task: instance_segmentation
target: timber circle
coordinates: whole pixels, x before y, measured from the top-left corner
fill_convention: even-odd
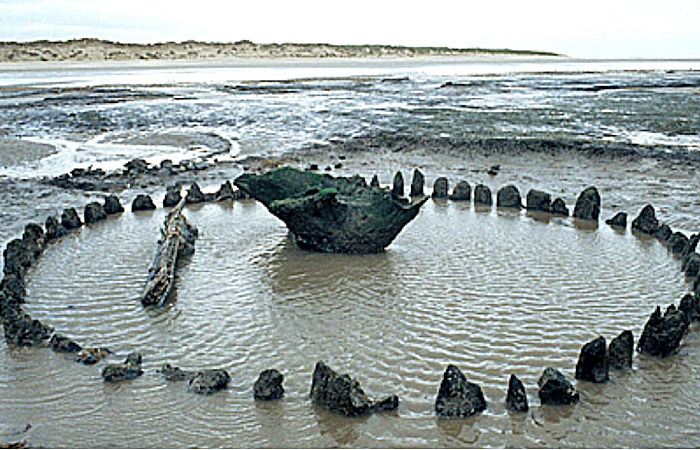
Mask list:
[[[283,286],[292,277],[298,277],[305,259],[319,259],[324,253],[306,252],[349,253],[348,258],[386,258],[384,250],[425,205],[441,209],[426,214],[467,215],[472,218],[488,217],[494,207],[507,218],[518,217],[523,210],[539,224],[572,224],[573,233],[585,233],[598,229],[602,198],[595,186],[582,190],[571,212],[563,200],[543,191],[531,190],[523,197],[515,185],[505,185],[494,194],[484,185],[473,186],[461,179],[450,192],[450,180],[437,177],[429,196],[425,191],[424,175],[415,169],[407,197],[402,173],[398,171],[391,186],[381,186],[376,176],[369,183],[361,177],[338,178],[308,170],[283,168],[257,175],[244,174],[232,183],[225,181],[217,192],[204,193],[196,183],[190,185],[183,196],[183,185],[168,186],[162,206],[169,209],[162,224],[151,265],[141,275],[141,304],[156,328],[163,326],[158,312],[171,307],[183,293],[178,290],[179,271],[189,270],[203,234],[194,218],[183,215],[185,208],[202,208],[196,205],[241,203],[245,209],[257,208],[251,220],[266,220],[250,198],[256,199],[287,225],[296,248],[285,243],[280,251],[293,253],[295,263],[263,276],[272,276],[272,283]],[[691,291],[679,299],[666,299],[649,314],[640,336],[633,336],[631,323],[611,334],[580,342],[578,361],[562,361],[561,367],[540,367],[536,390],[540,404],[570,405],[586,400],[564,373],[571,369],[579,383],[604,383],[633,369],[635,350],[645,358],[663,359],[678,354],[693,322],[700,320],[700,257],[696,251],[700,234],[686,235],[660,222],[652,205],[646,205],[630,223],[631,234],[643,242],[659,241],[678,260]],[[27,224],[22,236],[9,242],[4,251],[4,272],[0,300],[5,340],[10,347],[47,347],[84,365],[97,365],[104,383],[117,383],[143,376],[147,357],[142,357],[137,338],[123,351],[78,341],[25,312],[25,301],[32,299],[34,279],[29,272],[49,246],[66,240],[79,229],[105,221],[111,215],[126,214],[118,196],[107,195],[103,203],[92,202],[84,206],[82,218],[73,207],[46,219],[44,226],[34,223]],[[327,357],[314,359],[314,372],[307,374],[311,392],[301,390],[297,383],[285,391],[284,378],[299,367],[265,368],[255,380],[238,380],[236,366],[208,368],[180,368],[165,361],[154,373],[166,381],[182,383],[185,390],[198,394],[212,394],[235,385],[236,389],[247,390],[255,401],[270,401],[289,396],[309,396],[316,405],[342,415],[356,417],[401,409],[402,398],[394,392],[377,392],[377,399],[365,392],[355,378],[336,372]],[[478,384],[468,380],[469,368],[447,362],[440,384],[423,394],[433,396],[429,408],[439,419],[471,416],[488,409],[491,401]],[[506,408],[516,413],[528,411],[533,402],[517,373],[507,373]],[[134,216],[152,214],[159,209],[149,195],[139,195],[129,204]],[[627,213],[621,212],[605,221],[618,236],[628,236]],[[367,330],[353,330],[354,324],[322,324],[326,326],[346,327],[360,339]],[[219,320],[214,311],[204,328]],[[440,338],[452,346],[449,331]],[[446,204],[454,202],[455,210],[445,212]],[[445,273],[457,270],[446,262]],[[446,350],[441,359],[449,357],[454,350]],[[444,320],[458,328],[452,317]],[[524,364],[532,365],[538,358],[532,358]],[[225,332],[214,326],[215,334]]]

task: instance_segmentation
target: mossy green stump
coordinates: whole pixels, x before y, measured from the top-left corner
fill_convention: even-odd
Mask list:
[[[325,252],[346,253],[375,253],[383,251],[393,240],[408,222],[415,218],[427,198],[414,203],[379,188],[367,186],[365,180],[359,176],[343,178],[285,167],[259,175],[243,174],[235,180],[234,184],[260,202],[273,214],[286,224],[298,246],[303,249]]]

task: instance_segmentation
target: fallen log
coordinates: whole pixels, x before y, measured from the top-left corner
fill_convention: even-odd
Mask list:
[[[188,222],[182,212],[185,202],[184,196],[168,215],[161,230],[161,237],[158,243],[145,287],[140,300],[144,306],[155,305],[161,306],[168,297],[173,284],[176,265],[179,257],[193,254],[195,241],[198,235],[198,230]]]

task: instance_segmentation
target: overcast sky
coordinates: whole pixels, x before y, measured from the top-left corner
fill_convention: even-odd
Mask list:
[[[231,42],[246,39],[261,43],[278,42],[324,42],[342,44],[372,43],[417,46],[441,46],[528,49],[552,51],[578,57],[651,57],[683,58],[700,57],[700,0],[587,0],[574,2],[562,0],[405,1],[356,0],[346,1],[284,1],[248,0],[244,2],[203,0],[180,2],[173,0],[122,0],[105,2],[94,0],[0,0],[0,41],[93,37],[128,42],[145,42],[199,40]]]

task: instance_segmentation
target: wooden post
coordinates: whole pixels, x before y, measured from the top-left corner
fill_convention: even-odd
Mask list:
[[[194,249],[194,242],[197,236],[197,230],[188,223],[182,212],[185,202],[184,196],[168,215],[161,230],[161,238],[158,243],[145,287],[140,299],[144,306],[155,305],[161,306],[166,300],[174,282],[174,277],[177,260],[181,253],[190,254]]]

